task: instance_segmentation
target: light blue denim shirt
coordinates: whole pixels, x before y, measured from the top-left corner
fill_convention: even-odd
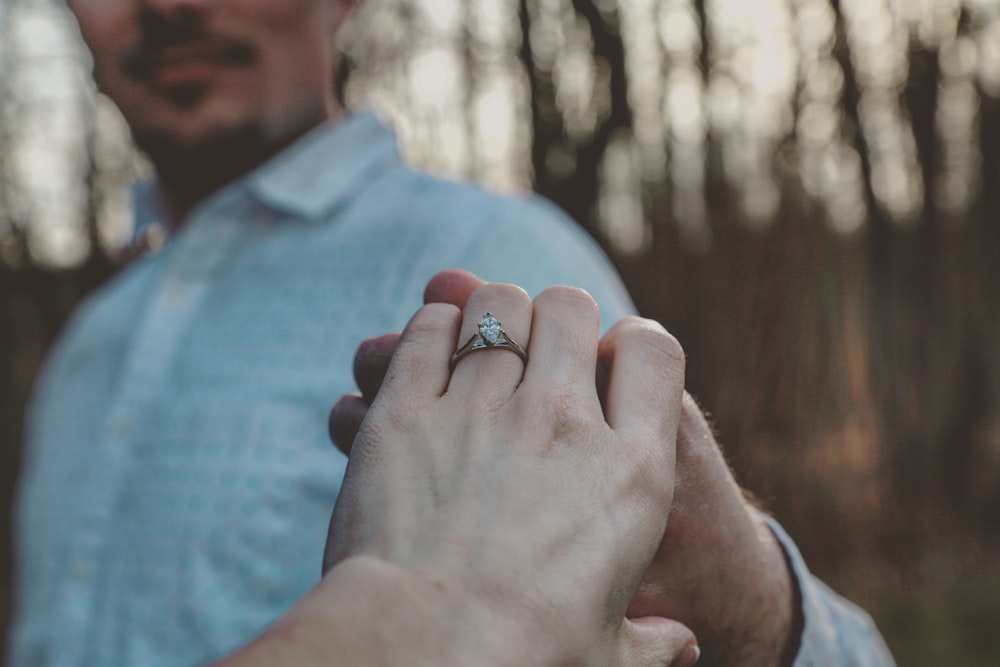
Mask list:
[[[487,279],[519,283],[533,294],[555,282],[585,287],[601,304],[603,328],[634,309],[610,263],[586,234],[550,204],[534,197],[506,198],[413,171],[399,161],[393,135],[370,113],[357,113],[316,129],[277,157],[200,205],[163,249],[134,261],[79,308],[57,343],[38,382],[30,410],[16,516],[18,597],[9,655],[12,667],[192,666],[229,651],[266,626],[318,580],[326,528],[347,460],[328,443],[325,417],[334,398],[355,388],[351,371],[354,348],[363,337],[401,328],[419,305],[426,279],[444,267],[464,267]],[[878,637],[862,613],[852,609],[817,628],[808,609],[803,645],[804,665],[885,663],[828,661],[844,640],[840,627]],[[798,574],[807,604],[841,604],[834,594],[816,587],[800,564]],[[149,197],[135,213],[145,223],[161,216]]]

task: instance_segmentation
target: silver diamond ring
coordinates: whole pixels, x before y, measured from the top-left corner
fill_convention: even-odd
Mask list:
[[[510,337],[502,328],[500,323],[490,312],[486,312],[478,325],[478,332],[474,335],[456,351],[451,360],[449,368],[451,372],[461,358],[475,351],[491,349],[504,349],[512,351],[519,356],[523,363],[527,364],[528,356],[523,347]]]

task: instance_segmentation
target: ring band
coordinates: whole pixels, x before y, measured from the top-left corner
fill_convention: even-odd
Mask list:
[[[456,350],[449,364],[449,371],[453,371],[458,361],[470,353],[482,350],[495,349],[504,349],[509,350],[517,354],[524,364],[527,364],[528,356],[524,348],[509,336],[502,328],[500,323],[490,312],[486,312],[478,325],[478,333],[473,335],[460,347]]]

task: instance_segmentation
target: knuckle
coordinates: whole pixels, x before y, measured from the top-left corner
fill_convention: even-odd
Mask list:
[[[434,442],[436,436],[433,427],[428,421],[426,411],[401,400],[388,402],[376,402],[369,411],[359,428],[359,435],[363,434],[369,446],[379,450],[395,450],[404,445],[412,448],[420,443]]]
[[[530,298],[527,292],[521,287],[517,285],[509,283],[493,283],[487,288],[495,290],[497,295],[514,299],[526,299]]]
[[[572,440],[583,431],[588,428],[591,422],[591,416],[569,390],[563,389],[550,392],[541,399],[540,406],[543,417],[551,426],[552,441]]]
[[[585,290],[581,288],[562,285],[546,287],[536,298],[536,303],[559,302],[568,303],[572,304],[575,308],[588,309],[595,313],[599,310],[596,302],[592,296]]]
[[[624,343],[633,346],[641,346],[651,348],[660,356],[674,362],[685,363],[686,357],[682,346],[678,340],[659,323],[653,320],[632,316],[625,319],[619,323],[620,329],[618,333]]]
[[[664,451],[659,447],[647,447],[636,457],[632,470],[634,487],[641,490],[640,497],[658,510],[664,511],[670,508],[673,495],[673,476],[672,467]]]

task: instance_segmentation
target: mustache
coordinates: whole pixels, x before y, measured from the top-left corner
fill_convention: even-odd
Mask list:
[[[253,45],[237,37],[213,33],[206,29],[201,22],[184,16],[176,18],[164,16],[150,12],[144,12],[140,17],[140,40],[122,54],[122,66],[125,73],[131,77],[141,79],[149,75],[158,65],[186,58],[206,59],[222,64],[238,65],[251,63],[258,55]]]

